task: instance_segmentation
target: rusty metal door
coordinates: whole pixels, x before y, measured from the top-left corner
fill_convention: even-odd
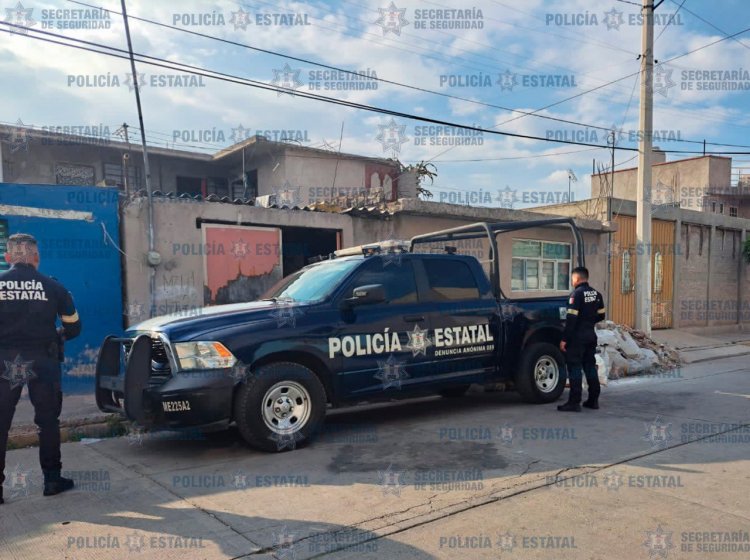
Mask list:
[[[649,251],[651,255],[652,273],[652,329],[672,328],[673,273],[675,249],[674,244],[674,223],[661,220],[652,220],[652,248],[638,248],[636,242],[636,220],[633,216],[615,215],[614,220],[618,225],[618,230],[612,236],[612,244],[609,252],[610,258],[610,307],[608,316],[616,323],[634,327],[635,321],[635,288],[637,251],[642,250]]]

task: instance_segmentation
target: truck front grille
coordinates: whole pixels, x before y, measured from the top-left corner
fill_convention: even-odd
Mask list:
[[[157,337],[151,337],[151,359],[150,386],[157,386],[163,384],[170,378],[172,373],[169,359],[163,341]],[[128,355],[133,343],[131,339],[131,341],[122,342],[125,361],[127,363]]]

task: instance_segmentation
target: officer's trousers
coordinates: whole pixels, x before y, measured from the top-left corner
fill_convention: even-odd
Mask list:
[[[585,374],[588,386],[588,398],[592,401],[596,401],[600,394],[600,384],[596,366],[595,356],[597,343],[572,343],[566,347],[566,363],[570,385],[569,402],[573,404],[580,404],[582,399],[582,383],[583,375]]]
[[[61,458],[59,418],[62,406],[62,391],[59,383],[47,382],[33,379],[28,381],[29,396],[35,411],[34,422],[38,426],[39,442],[39,458],[42,471],[58,471],[62,469]],[[0,487],[5,479],[5,465],[8,436],[14,413],[22,391],[22,385],[11,389],[9,381],[0,378]]]

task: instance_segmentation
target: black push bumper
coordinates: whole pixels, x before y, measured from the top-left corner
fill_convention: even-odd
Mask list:
[[[141,427],[172,429],[192,427],[216,428],[228,425],[231,420],[233,391],[236,383],[226,370],[196,370],[184,372],[154,372],[152,366],[153,339],[146,333],[133,339],[110,336],[106,338],[100,350],[96,370],[96,400],[98,408],[104,412],[121,413]],[[125,352],[126,344],[130,348]]]

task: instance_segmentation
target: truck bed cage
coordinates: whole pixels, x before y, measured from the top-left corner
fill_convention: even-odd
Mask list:
[[[567,226],[571,229],[575,242],[575,249],[577,266],[585,266],[584,249],[582,236],[573,218],[568,217],[507,222],[479,222],[415,236],[410,239],[410,252],[414,252],[415,244],[434,243],[474,239],[487,238],[490,245],[490,280],[494,294],[498,298],[505,298],[500,285],[499,263],[497,241],[497,235],[508,232],[538,227],[559,226]]]

